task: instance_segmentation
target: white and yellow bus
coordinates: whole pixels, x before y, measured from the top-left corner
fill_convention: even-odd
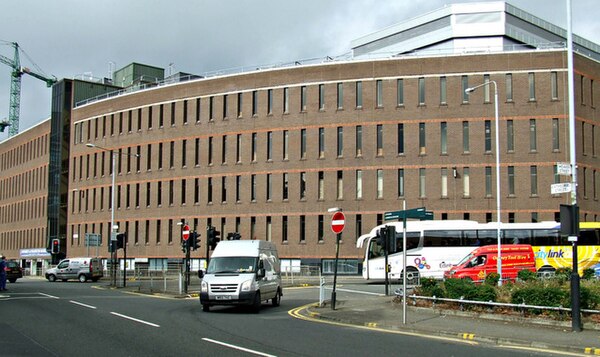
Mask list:
[[[498,231],[496,222],[485,223],[463,220],[434,220],[432,221],[406,221],[407,257],[406,270],[409,283],[415,283],[419,277],[431,277],[441,279],[445,271],[458,262],[478,246],[498,244]],[[557,268],[572,267],[572,244],[560,232],[560,223],[551,221],[535,223],[500,223],[501,244],[531,244],[536,256],[536,268],[539,273],[552,274]],[[377,233],[384,225],[380,225],[374,228],[367,234],[361,236],[357,241],[357,247],[365,250],[362,272],[363,277],[368,280],[384,280],[384,257],[383,250],[376,240]],[[580,274],[587,268],[591,268],[600,262],[600,222],[581,222],[580,227],[580,236],[578,240],[578,269]],[[390,279],[398,279],[402,278],[403,255],[402,248],[403,222],[390,222],[385,224],[395,226],[396,234],[397,252],[388,256],[388,264],[390,268]]]

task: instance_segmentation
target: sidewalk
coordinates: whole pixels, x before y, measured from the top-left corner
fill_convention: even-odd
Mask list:
[[[600,355],[600,331],[586,327],[580,332],[571,332],[571,321],[559,321],[544,324],[539,320],[516,317],[506,317],[496,314],[480,314],[449,310],[415,307],[407,303],[407,312],[406,325],[403,325],[403,312],[402,303],[393,302],[394,296],[369,296],[338,292],[336,303],[336,310],[332,310],[329,302],[323,307],[318,307],[316,303],[299,312],[305,317],[397,332],[450,338],[488,344],[552,350],[581,354]]]

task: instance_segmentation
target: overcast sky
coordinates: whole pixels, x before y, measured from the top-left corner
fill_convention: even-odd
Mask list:
[[[263,65],[309,58],[340,55],[349,51],[350,41],[369,33],[437,9],[449,3],[472,2],[476,0],[200,0],[20,0],[3,2],[0,18],[0,40],[18,43],[32,61],[47,74],[61,78],[81,78],[83,74],[100,78],[108,76],[110,62],[114,63],[118,69],[132,62],[138,62],[168,69],[172,62],[172,71],[199,74],[215,70],[246,66]],[[51,91],[43,82],[24,74],[22,81],[20,132],[48,118],[51,110]],[[573,32],[600,45],[600,22],[598,18],[598,0],[572,0]],[[511,4],[566,29],[566,0],[510,0]],[[7,118],[9,109],[10,67],[0,63],[0,120]],[[5,42],[0,42],[0,55],[13,59],[13,48]],[[32,67],[32,62],[21,54],[21,66]],[[7,130],[0,134],[0,141],[7,138]]]

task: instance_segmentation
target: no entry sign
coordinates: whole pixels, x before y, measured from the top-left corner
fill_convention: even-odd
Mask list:
[[[183,226],[182,237],[184,241],[187,241],[189,237],[190,233],[190,228],[187,224]]]
[[[334,233],[338,234],[342,232],[345,226],[345,215],[341,212],[335,212],[332,218],[331,227],[331,228]]]

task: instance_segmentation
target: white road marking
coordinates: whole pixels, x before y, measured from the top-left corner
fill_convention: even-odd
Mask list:
[[[42,295],[43,296],[55,299],[59,299],[59,297],[50,295],[43,293],[39,292],[38,294]]]
[[[207,338],[202,338],[202,340],[209,342],[227,347],[238,350],[250,353],[261,356],[270,357],[276,357],[276,356],[253,350],[227,343]]]
[[[112,314],[116,316],[131,320],[137,322],[148,325],[154,327],[159,327],[161,326],[153,323],[138,319],[128,316],[124,315],[114,312],[109,312]]]
[[[97,309],[97,307],[89,305],[75,301],[71,300],[69,302],[74,304],[82,306],[88,308],[93,309]]]

